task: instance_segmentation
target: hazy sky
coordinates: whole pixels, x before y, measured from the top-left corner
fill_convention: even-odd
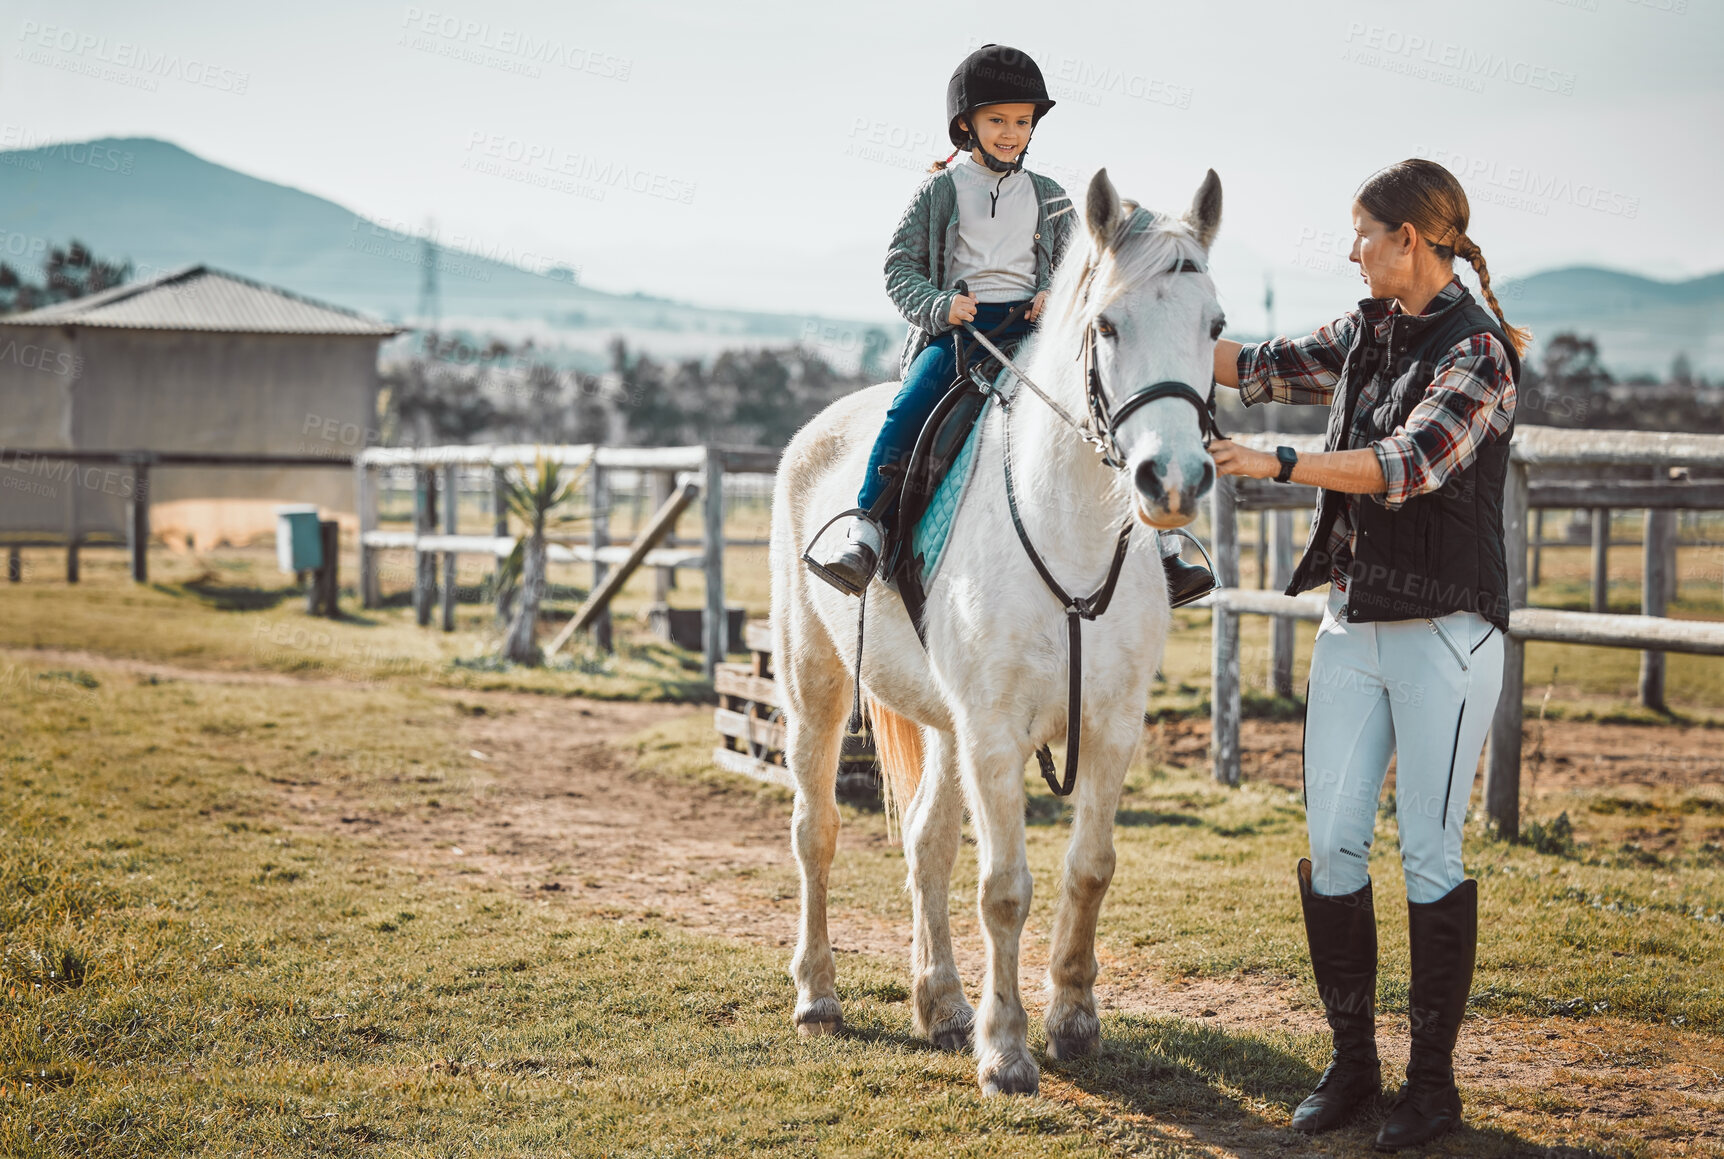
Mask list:
[[[1676,278],[1724,269],[1724,239],[1712,212],[1724,182],[1724,21],[1718,0],[1463,0],[1437,5],[1269,0],[1156,3],[558,3],[500,0],[413,4],[307,1],[269,5],[8,0],[0,17],[0,148],[111,135],[164,137],[219,163],[325,196],[376,219],[413,228],[434,217],[444,240],[560,258],[597,289],[650,292],[703,303],[890,318],[879,271],[885,241],[931,159],[944,155],[944,82],[967,50],[988,40],[1020,46],[1038,58],[1059,103],[1037,132],[1029,163],[1074,187],[1105,164],[1122,192],[1156,208],[1182,208],[1209,166],[1223,178],[1227,208],[1215,268],[1236,328],[1260,328],[1263,277],[1274,277],[1284,327],[1341,311],[1361,287],[1345,257],[1349,195],[1371,170],[1414,153],[1460,170],[1474,202],[1472,232],[1498,277],[1587,262]]]

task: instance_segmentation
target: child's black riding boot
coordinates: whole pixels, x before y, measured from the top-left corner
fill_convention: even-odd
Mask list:
[[[1213,575],[1209,569],[1199,565],[1185,563],[1178,555],[1165,555],[1163,559],[1171,606],[1177,608],[1203,597],[1213,591],[1217,586]]]
[[[1318,989],[1334,1039],[1333,1055],[1314,1092],[1297,1106],[1290,1124],[1296,1129],[1312,1133],[1331,1129],[1344,1123],[1359,1106],[1381,1093],[1380,1065],[1375,1042],[1374,1006],[1376,986],[1377,940],[1371,884],[1349,894],[1331,897],[1315,894],[1311,882],[1311,861],[1302,858],[1298,866],[1298,878],[1308,944]]]
[[[871,581],[878,567],[883,544],[883,531],[871,517],[858,515],[850,518],[847,531],[837,549],[821,560],[807,559],[815,574],[846,594],[859,595]]]
[[[1477,882],[1469,878],[1435,903],[1408,903],[1411,962],[1410,1000],[1411,1048],[1406,1081],[1376,1139],[1377,1149],[1389,1151],[1421,1145],[1454,1129],[1461,1122],[1461,1103],[1453,1072],[1453,1052],[1468,997],[1475,963],[1477,934]]]

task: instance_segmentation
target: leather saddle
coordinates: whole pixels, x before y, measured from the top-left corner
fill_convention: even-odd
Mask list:
[[[884,579],[898,591],[920,636],[923,630],[922,611],[925,604],[928,560],[926,550],[918,550],[917,533],[943,483],[957,465],[988,403],[987,395],[971,376],[973,372],[987,381],[996,381],[1003,369],[991,358],[959,368],[959,379],[943,396],[920,432],[913,451],[887,492],[886,503],[896,494],[896,508],[882,523],[885,539],[882,572]]]

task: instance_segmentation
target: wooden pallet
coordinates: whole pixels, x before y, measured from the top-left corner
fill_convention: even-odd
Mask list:
[[[721,742],[712,754],[716,764],[727,771],[793,789],[794,783],[784,761],[785,732],[772,665],[772,639],[769,621],[757,620],[747,623],[743,634],[751,657],[748,663],[725,663],[718,665],[714,683],[720,702],[713,719]],[[878,797],[879,789],[872,735],[865,731],[862,745],[848,744],[839,764],[839,793],[846,797]]]

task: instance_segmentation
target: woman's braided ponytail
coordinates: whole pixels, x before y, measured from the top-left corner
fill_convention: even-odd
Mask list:
[[[1463,231],[1457,238],[1453,247],[1455,255],[1470,264],[1478,277],[1483,296],[1499,320],[1517,355],[1523,355],[1530,344],[1532,335],[1528,329],[1511,325],[1507,322],[1502,308],[1491,286],[1489,271],[1481,250]]]

